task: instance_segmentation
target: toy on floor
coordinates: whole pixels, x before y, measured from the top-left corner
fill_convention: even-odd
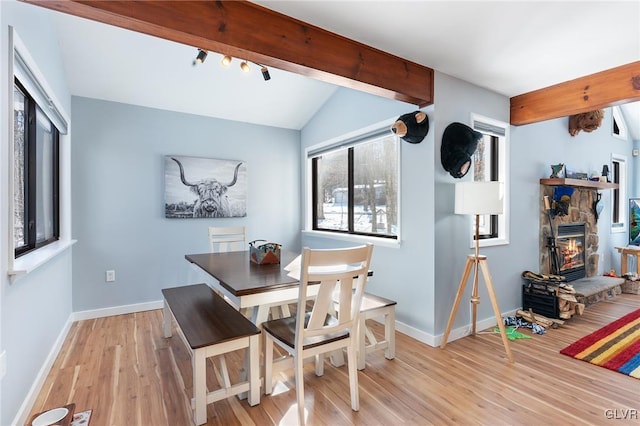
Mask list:
[[[529,339],[532,337],[527,335],[526,335],[517,331],[516,327],[511,326],[506,328],[506,334],[507,338],[511,341],[513,341],[517,339]],[[497,327],[496,327],[492,330],[496,333],[500,332],[499,328]]]

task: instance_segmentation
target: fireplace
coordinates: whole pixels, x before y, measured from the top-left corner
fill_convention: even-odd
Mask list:
[[[554,186],[540,185],[539,248],[539,271],[544,274],[552,273],[554,260],[550,258],[549,238],[553,236],[556,241],[556,246],[561,248],[557,250],[558,266],[564,261],[562,274],[572,281],[584,277],[590,277],[599,275],[599,259],[598,248],[599,242],[597,220],[594,214],[593,206],[598,192],[591,188],[576,187],[571,197],[568,214],[564,215],[550,215],[545,207],[544,196],[552,200],[554,193]],[[582,250],[581,255],[577,256],[576,250]],[[576,238],[570,238],[566,235],[577,235]],[[561,252],[564,248],[565,256],[561,256]]]
[[[585,242],[586,236],[585,232],[586,228],[584,223],[571,223],[558,225],[556,242],[559,270],[560,275],[566,276],[567,281],[573,281],[582,278],[586,276],[585,259]]]

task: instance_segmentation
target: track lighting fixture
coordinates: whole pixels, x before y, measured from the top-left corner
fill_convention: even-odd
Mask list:
[[[226,55],[221,59],[221,63],[224,67],[228,67],[231,63],[232,61],[232,57],[228,55]]]
[[[262,65],[261,71],[263,78],[266,81],[270,80],[270,78],[271,78],[268,70],[267,67],[263,66]]]
[[[198,49],[198,53],[195,60],[196,63],[200,63],[200,64],[204,62],[207,56],[207,52],[201,49]]]
[[[204,62],[208,54],[207,50],[198,49],[198,53],[194,61],[193,60],[193,65],[200,64]],[[265,82],[271,79],[271,77],[268,69],[266,66],[253,62],[252,63],[254,64],[259,67],[260,67],[262,76]],[[221,65],[224,67],[229,67],[233,59],[230,55],[224,55],[221,60]],[[240,67],[243,72],[248,73],[251,71],[251,68],[248,61],[246,59],[241,61]]]

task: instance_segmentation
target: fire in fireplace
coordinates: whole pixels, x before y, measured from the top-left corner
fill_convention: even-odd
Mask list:
[[[559,263],[559,270],[560,274],[566,277],[567,281],[572,281],[586,276],[585,259],[585,248],[586,228],[584,223],[571,223],[569,224],[559,224],[557,233],[556,244]]]

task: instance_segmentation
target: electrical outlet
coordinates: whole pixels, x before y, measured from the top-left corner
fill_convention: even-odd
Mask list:
[[[115,280],[115,271],[113,270],[107,270],[105,274],[106,276],[106,282],[114,282]]]

